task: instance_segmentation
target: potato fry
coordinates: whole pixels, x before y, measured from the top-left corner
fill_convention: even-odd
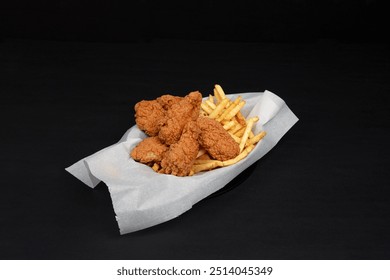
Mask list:
[[[211,158],[209,154],[207,153],[206,153],[202,155],[197,158],[197,160],[211,160]]]
[[[240,152],[242,152],[245,146],[245,144],[248,138],[249,134],[252,129],[254,123],[258,121],[259,118],[257,117],[252,117],[254,118],[250,118],[248,122],[240,143]]]
[[[157,172],[158,172],[158,171],[160,168],[159,164],[155,163],[154,164],[152,167],[153,170]]]
[[[198,165],[202,164],[211,163],[219,160],[207,159],[196,159],[194,163],[194,165]]]
[[[221,86],[217,84],[216,83],[215,88],[221,98],[222,99],[226,98],[226,96]]]
[[[206,150],[202,148],[201,149],[200,148],[196,157],[197,158],[198,158],[206,153]]]
[[[226,104],[228,101],[227,99],[223,99],[210,114],[209,117],[213,119],[217,118],[221,112],[224,108]]]
[[[236,123],[234,127],[230,129],[230,132],[234,134],[243,127],[238,123]]]
[[[230,132],[228,132],[233,139],[234,139],[236,143],[240,144],[241,140],[241,139]]]
[[[215,161],[217,160],[210,162],[197,165],[193,165],[192,170],[195,174],[200,172],[203,171],[213,169],[217,167],[222,167],[223,165],[224,164],[220,161]]]
[[[208,114],[210,114],[213,110],[205,103],[201,103],[201,108]]]
[[[208,100],[214,104],[215,104],[214,99],[214,98],[210,93],[209,96]]]
[[[244,116],[242,115],[241,111],[238,111],[236,115],[236,118],[239,123],[244,126],[245,124],[246,126],[246,121]]]
[[[210,108],[215,109],[216,107],[216,105],[209,100],[206,100],[205,102]]]
[[[234,134],[235,136],[236,134],[236,136],[241,138],[243,135],[245,131],[246,127],[245,125],[244,127],[243,127]]]
[[[254,145],[250,145],[241,152],[238,156],[233,159],[225,161],[222,162],[223,166],[228,166],[234,164],[238,162],[244,158],[254,149]]]
[[[245,145],[248,146],[253,145],[257,143],[263,138],[265,137],[266,133],[265,131],[261,131],[260,133],[256,135],[252,138],[248,140],[247,141]]]
[[[223,125],[223,128],[226,130],[228,130],[233,127],[236,123],[233,121],[228,121],[230,122],[225,122],[227,123]]]
[[[222,100],[222,99],[216,89],[214,87],[213,93],[214,91],[214,96],[215,96],[217,100],[216,104],[219,104]]]
[[[227,120],[231,120],[241,109],[245,104],[247,102],[243,101],[240,101],[238,105],[231,110],[225,117],[224,119]]]
[[[238,105],[241,100],[241,96],[240,96],[233,102],[229,102],[231,103],[227,108],[221,115],[217,120],[217,121],[222,122],[220,121],[224,120],[227,115],[228,114]]]

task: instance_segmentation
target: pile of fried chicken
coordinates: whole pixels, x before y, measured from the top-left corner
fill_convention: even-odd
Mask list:
[[[162,168],[157,172],[165,174],[170,174],[178,176],[186,176],[191,175],[191,169],[200,149],[206,150],[210,158],[222,161],[231,159],[236,157],[240,152],[239,146],[221,124],[215,120],[204,116],[200,116],[200,108],[202,100],[202,96],[200,92],[196,91],[190,93],[184,97],[169,95],[164,95],[154,100],[145,100],[138,102],[135,106],[135,118],[137,126],[146,133],[149,137],[140,142],[131,152],[131,156],[134,160],[151,166],[156,163]]]

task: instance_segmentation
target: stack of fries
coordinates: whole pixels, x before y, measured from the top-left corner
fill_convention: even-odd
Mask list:
[[[237,163],[248,155],[254,148],[257,143],[267,134],[263,131],[256,135],[252,132],[253,125],[259,120],[258,116],[247,119],[242,115],[241,110],[246,103],[240,96],[233,101],[227,98],[221,86],[219,85],[215,85],[214,92],[214,96],[210,94],[207,100],[203,101],[201,105],[200,115],[214,119],[222,124],[224,128],[240,146],[240,154],[232,160],[220,161],[211,159],[204,149],[200,150],[196,159],[191,173],[195,174],[202,171],[209,170],[219,167],[228,166]]]

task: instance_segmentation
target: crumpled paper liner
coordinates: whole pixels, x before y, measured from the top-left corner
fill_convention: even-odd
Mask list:
[[[256,146],[254,150],[244,159],[234,165],[196,174],[189,177],[177,177],[172,175],[158,174],[149,167],[134,161],[129,155],[132,149],[143,139],[148,137],[134,125],[124,135],[118,143],[101,150],[92,155],[82,159],[66,169],[70,173],[93,189],[102,180],[108,187],[121,234],[133,232],[159,224],[174,218],[188,210],[196,203],[222,188],[242,171],[261,158],[274,147],[284,134],[299,120],[281,98],[269,91],[264,92],[258,92],[226,95],[231,99],[235,99],[239,94],[247,102],[242,111],[243,115],[248,117],[259,116],[259,120],[253,128],[255,135],[264,129],[268,134]]]

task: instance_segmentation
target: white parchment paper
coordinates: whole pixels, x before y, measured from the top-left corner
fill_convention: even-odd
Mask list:
[[[129,129],[118,143],[99,151],[92,155],[82,159],[66,169],[70,173],[93,189],[102,180],[108,187],[121,234],[129,233],[159,224],[174,218],[188,210],[196,203],[223,187],[241,172],[263,156],[274,147],[284,134],[299,120],[281,98],[269,91],[248,93],[234,94],[228,95],[229,98],[236,98],[239,94],[247,102],[242,112],[244,116],[259,116],[259,120],[254,127],[254,133],[256,134],[263,130],[267,132],[266,136],[245,159],[234,165],[196,174],[189,177],[177,177],[172,175],[158,174],[149,167],[134,161],[129,155],[132,149],[143,139],[147,136],[135,126]]]

